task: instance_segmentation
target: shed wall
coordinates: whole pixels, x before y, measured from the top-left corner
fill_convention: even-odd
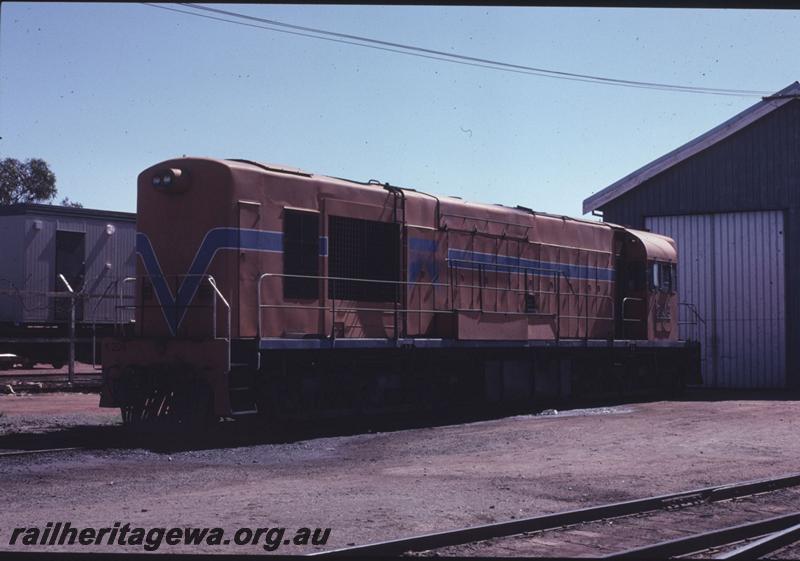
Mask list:
[[[15,291],[24,285],[22,258],[24,243],[23,237],[24,225],[24,216],[1,216],[0,221],[0,253],[3,257],[0,261],[0,291]],[[22,302],[17,294],[0,294],[0,321],[15,321],[15,318],[19,318],[22,312]]]
[[[120,321],[129,321],[132,317],[132,311],[122,312],[117,316],[114,282],[118,280],[135,274],[135,255],[134,251],[135,223],[124,221],[113,221],[101,218],[63,217],[56,218],[51,215],[26,214],[15,218],[22,219],[23,243],[24,253],[19,261],[24,289],[31,292],[49,292],[63,289],[55,277],[56,231],[81,232],[85,234],[85,270],[84,287],[88,297],[83,303],[83,319],[88,323],[95,321],[102,323],[114,322],[118,316]],[[24,305],[13,321],[26,322],[44,322],[53,321],[51,299],[41,295],[30,295],[23,297]],[[107,225],[113,225],[113,234],[107,233]],[[41,230],[34,227],[38,220],[41,224]]]
[[[785,286],[800,286],[800,157],[800,100],[793,100],[720,142],[670,168],[603,206],[604,220],[631,227],[645,227],[645,216],[667,216],[769,210],[783,210],[785,218],[784,244],[786,268]],[[785,292],[786,337],[787,341],[797,341],[800,334],[800,293],[794,289]],[[789,387],[800,387],[800,345],[788,344],[786,358],[786,382]]]
[[[686,307],[682,307],[680,316],[682,338],[698,338],[701,343],[703,379],[706,386],[729,388],[782,388],[786,382],[785,254],[784,256],[783,211],[766,211],[645,218],[647,228],[674,238],[679,247],[678,286],[681,301],[693,305],[701,319],[693,324],[697,317]]]

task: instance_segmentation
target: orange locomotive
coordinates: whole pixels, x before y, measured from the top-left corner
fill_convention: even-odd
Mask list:
[[[400,404],[436,407],[452,402],[517,403],[606,390],[623,391],[665,382],[678,386],[698,381],[697,346],[678,340],[675,243],[666,237],[607,224],[539,213],[526,208],[472,203],[372,181],[361,183],[243,160],[180,158],[157,164],[139,175],[137,221],[136,336],[104,341],[102,406],[121,407],[128,422],[162,415],[183,418],[245,414],[281,415],[325,409],[355,411]]]

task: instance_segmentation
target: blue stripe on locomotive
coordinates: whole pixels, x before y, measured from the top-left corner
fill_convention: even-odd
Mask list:
[[[523,274],[527,270],[529,274],[536,274],[545,276],[560,272],[572,279],[582,280],[613,281],[615,277],[615,272],[613,268],[587,266],[570,264],[500,255],[457,249],[448,249],[448,260],[453,263],[459,268],[472,269],[482,269],[487,272],[507,272]]]

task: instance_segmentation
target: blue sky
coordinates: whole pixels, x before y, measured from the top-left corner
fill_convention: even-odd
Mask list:
[[[298,167],[316,173],[362,180],[375,179],[435,193],[579,216],[583,199],[655,158],[702,133],[758,101],[759,97],[729,97],[626,88],[531,76],[419,58],[213,21],[138,4],[25,3],[3,2],[0,17],[0,157],[43,157],[57,174],[59,194],[94,208],[134,211],[136,174],[158,161],[180,155],[243,158]],[[711,87],[776,91],[800,78],[800,11],[506,7],[223,5],[216,7],[269,19],[523,65],[634,80]]]

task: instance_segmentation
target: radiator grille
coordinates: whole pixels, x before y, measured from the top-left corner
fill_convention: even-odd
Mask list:
[[[400,281],[399,249],[400,232],[398,224],[334,216],[329,217],[329,276],[390,281]],[[329,280],[329,294],[331,298],[375,302],[394,302],[399,300],[401,291],[399,285],[365,281]]]
[[[284,273],[288,275],[307,275],[311,277],[319,276],[319,216],[315,213],[288,210],[284,210],[284,236],[283,247]],[[319,278],[307,278],[285,277],[283,282],[285,298],[310,299],[318,299]]]

